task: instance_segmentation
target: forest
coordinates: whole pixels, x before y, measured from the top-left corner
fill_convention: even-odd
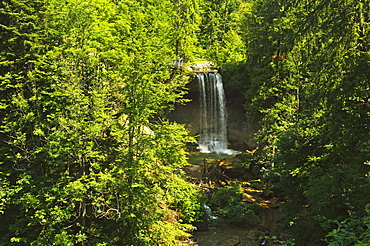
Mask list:
[[[251,161],[257,166],[263,183],[278,190],[285,201],[281,206],[286,235],[278,245],[370,245],[370,0],[90,0],[2,0],[0,4],[0,165],[0,245],[173,245],[189,236],[202,216],[203,194],[184,178],[182,168],[187,165],[188,153],[186,143],[195,141],[183,125],[168,120],[167,116],[176,105],[185,103],[186,85],[194,76],[184,69],[170,66],[180,57],[188,64],[201,58],[214,62],[220,69],[224,80],[245,96],[245,120],[256,126],[254,140],[259,147],[259,153]]]

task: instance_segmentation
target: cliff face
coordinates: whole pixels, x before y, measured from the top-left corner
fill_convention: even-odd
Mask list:
[[[252,148],[256,145],[253,140],[254,129],[252,125],[248,124],[245,115],[245,111],[243,106],[244,102],[244,98],[239,92],[234,90],[226,83],[224,83],[224,87],[226,100],[227,116],[228,114],[227,123],[227,132],[229,145],[228,147],[235,150],[245,151],[247,149]],[[197,82],[194,78],[188,85],[189,91],[185,98],[192,100],[185,105],[177,105],[174,111],[169,114],[169,119],[185,125],[189,131],[191,136],[195,136],[199,135],[200,116],[199,87]]]

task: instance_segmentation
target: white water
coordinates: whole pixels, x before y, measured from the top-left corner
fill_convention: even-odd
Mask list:
[[[210,153],[210,152],[231,154],[234,152],[227,148],[228,141],[227,140],[227,123],[226,104],[222,80],[222,76],[217,73],[199,73],[197,76],[200,92],[200,134],[198,142],[200,148],[200,152],[205,153]]]

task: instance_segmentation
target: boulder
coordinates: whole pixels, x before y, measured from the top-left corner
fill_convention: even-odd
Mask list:
[[[221,165],[220,167],[223,172],[227,177],[234,178],[238,178],[244,175],[245,175],[247,170],[245,168],[241,167],[236,163],[230,163],[232,164]]]
[[[257,240],[261,240],[266,234],[266,232],[264,231],[257,230],[253,230],[249,232],[247,236],[249,239],[259,241]]]
[[[220,241],[217,245],[218,246],[235,246],[240,245],[240,241],[239,237],[235,236],[232,236],[228,237]]]

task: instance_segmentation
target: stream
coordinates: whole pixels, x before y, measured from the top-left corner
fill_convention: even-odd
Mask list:
[[[279,245],[274,243],[272,239],[265,239],[273,236],[280,237],[283,232],[281,224],[281,211],[279,207],[283,202],[276,197],[265,195],[260,182],[255,176],[249,173],[247,169],[239,167],[237,163],[241,161],[236,157],[223,155],[195,153],[189,157],[189,165],[183,168],[188,178],[197,188],[202,190],[210,196],[220,187],[224,187],[236,182],[240,184],[243,190],[243,203],[248,204],[255,203],[258,208],[256,213],[257,219],[247,220],[237,224],[231,223],[226,218],[210,218],[208,223],[202,224],[197,230],[192,233],[192,238],[187,242],[179,245],[210,246],[248,246],[271,245]],[[218,160],[218,171],[224,175],[217,180],[214,177],[207,183],[202,182],[202,173],[204,176],[204,165],[203,161],[206,156],[209,168]]]

